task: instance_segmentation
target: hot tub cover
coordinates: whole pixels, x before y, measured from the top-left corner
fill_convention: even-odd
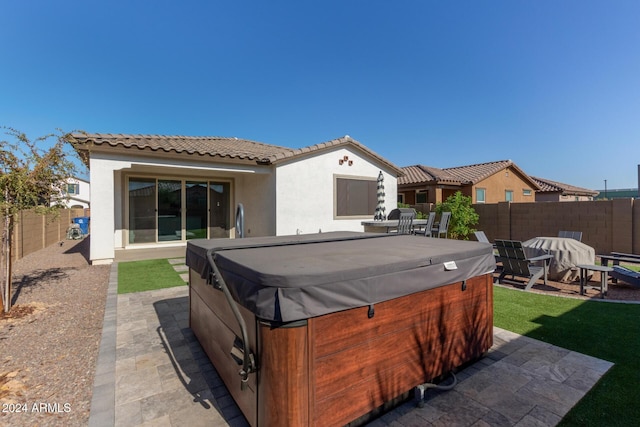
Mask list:
[[[332,232],[317,234],[239,239],[198,239],[187,242],[186,264],[202,277],[208,279],[212,270],[207,258],[207,252],[212,252],[213,258],[235,301],[251,311],[260,319],[285,322],[305,319],[355,307],[366,306],[424,290],[457,282],[491,272],[496,268],[491,245],[477,242],[427,238],[421,236],[347,232]]]

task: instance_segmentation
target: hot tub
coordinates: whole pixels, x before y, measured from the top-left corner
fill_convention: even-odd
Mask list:
[[[427,238],[421,236],[337,232],[308,235],[237,239],[201,239],[188,241],[186,262],[190,269],[190,326],[251,426],[337,426],[349,423],[416,387],[483,355],[492,345],[493,306],[491,273],[495,268],[492,246],[484,243]]]

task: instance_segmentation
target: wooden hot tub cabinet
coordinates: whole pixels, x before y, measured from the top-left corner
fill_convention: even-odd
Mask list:
[[[245,307],[237,305],[247,326],[248,344],[257,361],[257,372],[250,374],[246,387],[242,387],[238,372],[241,367],[229,353],[242,335],[237,322],[222,292],[209,284],[196,270],[190,268],[190,325],[250,425],[254,426],[341,426],[353,421],[412,389],[483,355],[492,346],[493,310],[492,275],[488,272],[463,280],[365,306],[347,309],[289,322],[279,322],[261,319]]]

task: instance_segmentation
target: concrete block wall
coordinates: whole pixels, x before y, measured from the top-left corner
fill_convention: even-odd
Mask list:
[[[48,215],[39,214],[32,211],[23,211],[18,215],[13,238],[12,259],[18,259],[65,239],[67,230],[74,218],[85,216],[85,209],[64,209],[59,211],[58,216],[52,214]]]
[[[517,203],[502,202],[497,204],[479,204],[473,206],[481,218],[476,229],[483,230],[490,240],[501,239],[526,240],[538,236],[556,236],[560,230],[583,231],[582,242],[594,248],[597,254],[615,251],[640,254],[640,203],[633,199],[615,199],[609,200],[570,202]]]

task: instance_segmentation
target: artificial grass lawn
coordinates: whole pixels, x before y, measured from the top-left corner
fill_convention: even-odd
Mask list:
[[[579,402],[561,422],[560,426],[608,426],[621,425],[640,426],[640,319],[640,305],[587,301],[521,292],[494,286],[494,324],[499,327],[571,350],[616,363],[593,389]]]
[[[126,262],[122,262],[118,264],[118,293],[120,294],[158,289],[186,285],[178,273],[174,269],[167,259],[158,259],[154,260],[149,260]]]

